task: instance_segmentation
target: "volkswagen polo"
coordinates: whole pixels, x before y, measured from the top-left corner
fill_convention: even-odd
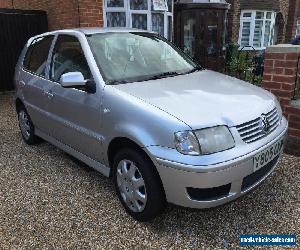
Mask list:
[[[207,208],[217,206],[233,200],[253,189],[266,179],[277,165],[283,150],[288,125],[277,100],[271,93],[241,80],[202,68],[169,41],[154,33],[132,29],[109,29],[92,28],[55,31],[31,38],[27,43],[17,64],[15,76],[16,97],[15,101],[21,133],[26,143],[31,145],[38,142],[41,138],[55,145],[113,180],[117,194],[126,211],[136,220],[147,221],[161,213],[168,202],[186,207],[199,208]]]

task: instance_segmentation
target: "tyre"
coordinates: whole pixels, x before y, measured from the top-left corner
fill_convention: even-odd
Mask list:
[[[121,202],[128,214],[138,221],[149,221],[162,213],[165,207],[166,203],[165,195],[160,178],[151,160],[143,152],[130,148],[119,150],[114,159],[113,170],[113,179],[117,194]]]
[[[25,142],[29,145],[33,145],[39,142],[40,142],[40,140],[34,133],[34,126],[31,120],[29,115],[26,110],[24,106],[21,106],[18,111],[18,117],[19,125],[21,132],[23,138]]]

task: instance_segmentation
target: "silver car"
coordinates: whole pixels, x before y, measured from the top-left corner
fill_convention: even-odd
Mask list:
[[[141,221],[150,220],[162,212],[167,202],[186,207],[199,208],[207,208],[217,206],[233,200],[246,193],[260,184],[275,168],[283,151],[288,125],[277,100],[272,94],[260,88],[234,78],[202,68],[171,43],[154,33],[131,29],[104,29],[96,28],[64,30],[47,33],[31,38],[26,45],[20,57],[15,73],[16,105],[21,132],[26,143],[31,144],[38,142],[41,138],[55,145],[108,177],[112,177],[119,198],[126,211],[135,219]]]

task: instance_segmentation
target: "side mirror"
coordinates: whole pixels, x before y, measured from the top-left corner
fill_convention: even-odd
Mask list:
[[[60,81],[61,86],[65,88],[72,88],[85,87],[87,82],[84,78],[83,74],[80,72],[68,72],[70,73],[66,73],[61,76]]]
[[[80,72],[68,72],[70,73],[66,73],[61,76],[60,81],[61,86],[65,88],[73,88],[82,89],[86,91],[88,93],[96,93],[96,86],[95,82],[91,79],[89,80],[85,80],[83,74]]]

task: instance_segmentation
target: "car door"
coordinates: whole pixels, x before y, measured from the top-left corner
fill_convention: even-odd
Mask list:
[[[85,79],[93,79],[91,72],[81,45],[78,38],[72,35],[66,35],[60,34],[57,38],[52,54],[51,59],[49,75],[49,79],[52,83],[52,87],[48,90],[51,97],[48,101],[48,105],[47,109],[50,115],[50,119],[47,125],[50,131],[50,135],[59,141],[65,144],[91,158],[98,161],[102,161],[101,148],[102,141],[101,130],[101,87],[96,87],[96,93],[88,93],[85,89],[65,88],[60,85],[60,79],[63,74],[71,72],[81,72]]]
[[[28,49],[25,56],[23,63],[23,67],[21,71],[19,86],[23,86],[22,88],[22,92],[24,99],[24,103],[29,114],[36,129],[46,132],[46,128],[45,126],[47,118],[46,106],[48,102],[47,91],[51,86],[49,82],[46,78],[46,74],[48,67],[48,62],[49,52],[54,38],[53,34],[48,36],[40,37],[33,40]]]

